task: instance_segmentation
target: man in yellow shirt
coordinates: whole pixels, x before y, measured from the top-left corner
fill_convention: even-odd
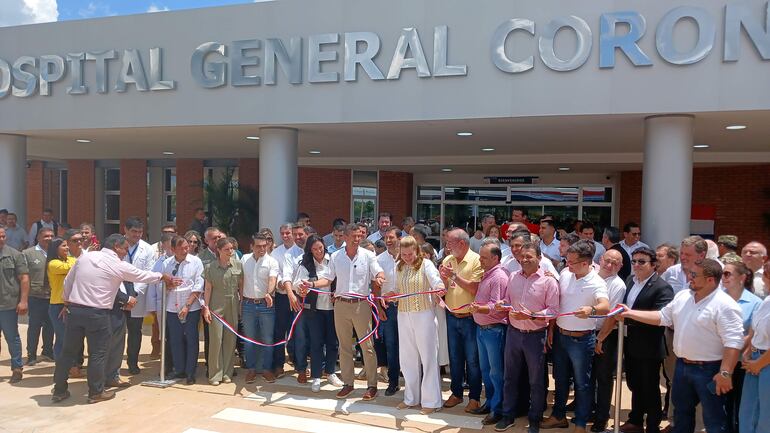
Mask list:
[[[485,410],[480,408],[481,376],[478,354],[477,337],[477,326],[468,307],[460,308],[473,302],[484,272],[478,254],[470,250],[470,237],[463,229],[454,229],[447,233],[445,251],[449,254],[440,267],[440,274],[447,290],[445,301],[449,311],[447,315],[447,334],[449,350],[452,395],[444,402],[444,407],[451,408],[463,402],[463,379],[467,376],[469,387],[469,402],[465,409],[468,413],[483,414]]]

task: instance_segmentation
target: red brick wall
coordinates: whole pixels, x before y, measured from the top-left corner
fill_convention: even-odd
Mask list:
[[[327,169],[304,167],[299,167],[298,176],[298,212],[304,212],[309,214],[311,218],[311,224],[322,237],[332,231],[332,223],[335,218],[342,217],[349,221],[351,210],[351,170],[345,169]]]
[[[25,228],[31,225],[32,221],[36,221],[42,215],[42,211],[44,207],[44,191],[43,187],[44,183],[44,170],[42,161],[31,161],[26,171],[27,195],[27,207],[26,212],[27,214],[26,221],[19,221],[19,225],[23,225]],[[59,218],[58,214],[56,217]]]
[[[142,219],[145,224],[147,223],[147,161],[142,159],[125,159],[120,161],[120,185],[121,189],[120,200],[120,215],[121,225],[129,216],[136,216]]]
[[[392,224],[396,225],[400,227],[404,217],[412,215],[413,197],[413,173],[399,172],[379,171],[378,194],[378,212],[389,212],[393,215]]]
[[[176,163],[177,188],[176,193],[176,203],[177,207],[176,212],[178,232],[185,233],[189,228],[194,216],[194,208],[203,206],[203,160],[199,159],[179,159]]]
[[[711,206],[716,208],[715,235],[732,234],[739,236],[739,246],[741,247],[751,240],[758,240],[766,245],[770,245],[770,229],[766,227],[763,218],[763,213],[770,213],[770,199],[764,191],[770,190],[770,165],[754,165],[752,166],[739,166],[695,168],[693,174],[693,204]],[[621,176],[620,207],[620,224],[632,220],[639,221],[641,213],[641,172],[622,172]]]
[[[83,222],[93,222],[95,219],[95,162],[92,160],[67,160],[68,172],[68,186],[67,190],[68,204],[68,223],[73,226],[77,226]]]

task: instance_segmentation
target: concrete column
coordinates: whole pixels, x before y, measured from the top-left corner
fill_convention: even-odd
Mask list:
[[[259,155],[259,227],[269,227],[276,234],[281,224],[296,218],[297,206],[297,191],[298,165],[297,161],[298,143],[298,130],[289,128],[262,128],[260,132]]]
[[[148,213],[149,217],[147,235],[151,242],[155,242],[159,241],[161,229],[162,225],[166,223],[165,208],[165,197],[164,190],[165,184],[164,167],[149,167],[149,190]]]
[[[0,134],[0,208],[7,208],[9,212],[17,213],[19,225],[24,224],[26,230],[31,223],[27,218],[27,197],[26,166],[27,160],[26,137],[17,135]]]
[[[642,240],[653,248],[665,241],[678,245],[682,239],[690,234],[692,190],[694,129],[694,117],[689,115],[650,116],[645,121],[645,139],[642,194]]]

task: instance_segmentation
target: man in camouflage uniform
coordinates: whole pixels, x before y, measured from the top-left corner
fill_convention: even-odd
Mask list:
[[[18,316],[26,314],[28,309],[29,279],[29,273],[26,261],[20,252],[6,245],[6,233],[4,228],[0,228],[0,330],[5,337],[11,356],[12,375],[10,383],[18,383],[22,378],[22,371],[23,367],[21,342],[18,330]]]
[[[726,259],[729,261],[730,260],[735,258],[732,256],[740,256],[738,252],[738,237],[734,235],[722,235],[717,238],[717,243],[719,251],[719,260],[724,263]]]

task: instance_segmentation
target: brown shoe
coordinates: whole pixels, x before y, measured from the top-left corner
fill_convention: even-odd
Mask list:
[[[377,391],[378,391],[376,387],[368,387],[366,391],[363,396],[362,400],[367,401],[373,400],[377,395]]]
[[[299,373],[297,377],[297,382],[301,384],[306,384],[308,380],[308,376],[306,372],[307,371],[303,371]]]
[[[464,410],[467,413],[471,413],[476,410],[480,409],[480,403],[478,400],[470,399]]]
[[[450,408],[454,407],[463,402],[463,398],[458,397],[453,394],[446,401],[443,405],[444,408]]]
[[[13,369],[11,378],[9,382],[12,384],[17,383],[21,381],[23,377],[22,369],[18,368],[20,369]]]
[[[347,398],[354,390],[354,387],[351,385],[344,385],[336,395],[336,398],[341,399]]]
[[[566,418],[559,419],[553,416],[551,416],[544,420],[543,420],[540,426],[541,429],[566,428],[569,428],[569,423]]]
[[[103,391],[102,393],[91,396],[89,396],[87,401],[89,405],[90,404],[96,403],[113,399],[115,396],[115,392],[113,391]]]
[[[111,381],[106,384],[106,387],[125,388],[131,386],[131,384],[127,381],[123,381],[119,379],[116,380],[112,381]]]
[[[277,368],[273,373],[275,377],[275,378],[279,379],[285,376],[286,373],[285,372],[283,368]]]
[[[248,370],[246,374],[246,378],[245,379],[247,384],[251,384],[255,382],[257,377],[257,374],[255,370]]]
[[[265,370],[262,374],[263,379],[268,383],[274,383],[276,380],[276,378],[274,374],[270,371]]]
[[[620,426],[619,430],[624,433],[644,433],[644,426],[640,425],[633,424],[629,422],[626,422]]]
[[[79,367],[74,366],[70,368],[69,373],[69,377],[70,379],[83,378],[84,376]]]

